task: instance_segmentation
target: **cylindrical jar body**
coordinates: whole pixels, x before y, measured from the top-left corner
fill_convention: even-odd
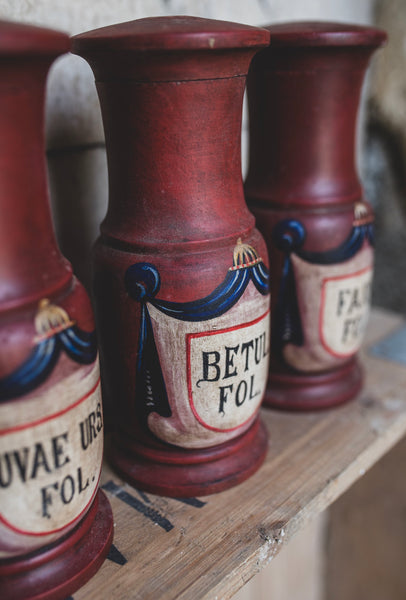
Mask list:
[[[95,253],[95,294],[102,349],[107,396],[115,400],[118,428],[129,435],[139,420],[160,440],[185,448],[202,448],[224,442],[244,432],[255,419],[265,387],[268,359],[269,294],[266,280],[258,289],[252,276],[261,267],[267,272],[266,248],[243,202],[240,179],[230,177],[239,171],[240,161],[238,140],[244,79],[239,77],[220,80],[132,84],[122,85],[118,94],[116,82],[98,84],[108,145],[114,137],[117,141],[109,155],[110,181],[115,193]],[[254,349],[241,350],[243,344],[263,345],[262,359],[255,362]],[[122,249],[119,243],[106,244],[114,235],[124,244],[135,238],[138,247]],[[124,146],[129,165],[124,166],[118,147]],[[235,249],[242,264],[233,258]],[[208,98],[215,98],[216,102],[208,103]],[[124,175],[131,172],[130,182]]]
[[[250,165],[245,187],[247,201],[267,242],[274,275],[271,284],[273,299],[271,368],[265,404],[290,409],[322,408],[351,399],[361,387],[361,372],[356,358],[368,320],[373,263],[373,217],[371,208],[364,199],[356,171],[354,157],[356,116],[362,82],[370,55],[385,39],[383,32],[368,28],[327,23],[294,23],[269,27],[275,44],[255,57],[248,79],[248,92],[250,115]]]
[[[57,582],[46,583],[53,573],[67,594],[77,588],[75,568],[73,564],[66,570],[63,559],[59,556],[59,567],[52,564],[51,555],[62,554],[92,529],[98,505],[97,492],[102,463],[103,443],[103,424],[99,366],[92,310],[88,296],[81,285],[73,276],[70,266],[60,253],[55,240],[49,208],[44,149],[44,96],[47,71],[53,60],[69,48],[69,37],[59,32],[11,23],[0,22],[0,124],[4,143],[0,152],[0,207],[1,211],[0,300],[0,595],[9,599],[9,587],[17,599],[28,593],[26,588],[39,582],[37,591],[46,594]],[[112,536],[111,512],[106,508],[106,527],[99,525],[98,538],[88,558],[94,573],[94,554],[106,553]],[[35,570],[41,560],[41,551],[49,571]],[[80,565],[80,577],[86,581],[87,564]],[[25,559],[34,551],[38,551],[34,560]]]
[[[110,190],[109,209],[94,251],[96,316],[100,333],[103,385],[109,408],[114,413],[117,443],[144,455],[153,449],[163,462],[180,461],[177,451],[185,450],[183,463],[208,461],[204,451],[235,439],[254,426],[266,383],[269,348],[269,292],[266,247],[245,204],[241,182],[240,147],[241,113],[246,71],[253,53],[269,39],[264,30],[186,17],[170,19],[145,19],[127,25],[127,29],[109,28],[75,38],[74,51],[88,59],[95,73],[106,135]],[[241,40],[233,40],[230,47],[223,41],[236,32],[238,37],[252,36],[244,48]],[[154,30],[146,48],[142,37],[144,29],[150,31]],[[117,52],[106,61],[107,49]]]

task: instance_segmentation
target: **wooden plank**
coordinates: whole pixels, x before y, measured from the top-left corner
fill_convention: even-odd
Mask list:
[[[370,600],[404,600],[406,596],[406,573],[405,569],[406,539],[406,479],[404,475],[404,467],[406,460],[406,438],[404,438],[343,496],[329,509],[328,534],[324,542],[323,554],[325,558],[325,597],[329,600],[359,600],[363,598]]]
[[[290,539],[288,544],[283,544],[281,550],[268,566],[263,569],[255,576],[234,595],[232,600],[325,600],[331,598],[325,594],[325,553],[329,509],[319,514],[300,530]],[[343,595],[340,600],[348,599]]]
[[[366,383],[364,391],[354,402],[340,408],[314,414],[293,414],[264,410],[263,417],[269,429],[271,438],[268,456],[262,468],[246,482],[233,489],[189,503],[142,493],[126,484],[106,466],[102,480],[112,504],[116,522],[115,533],[116,560],[127,563],[121,565],[108,559],[97,575],[74,596],[75,600],[113,597],[117,600],[132,599],[152,600],[225,599],[229,598],[272,559],[295,532],[310,519],[327,507],[398,441],[406,431],[406,366],[374,356],[364,351],[362,359],[366,368]],[[402,318],[383,311],[375,311],[371,320],[366,348],[403,325]]]

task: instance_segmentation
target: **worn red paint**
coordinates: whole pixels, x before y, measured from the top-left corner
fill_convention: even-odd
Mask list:
[[[68,419],[71,414],[97,399],[99,373],[96,350],[91,333],[94,328],[91,306],[85,290],[73,276],[71,266],[61,254],[55,240],[48,200],[44,139],[44,97],[47,72],[54,59],[70,49],[69,37],[61,32],[1,21],[0,26],[0,124],[3,141],[0,152],[0,203],[2,218],[0,222],[0,335],[0,452],[10,461],[12,455],[20,475],[1,482],[0,588],[0,598],[17,600],[35,595],[44,599],[65,597],[74,592],[92,576],[104,560],[112,539],[113,526],[111,509],[105,496],[96,489],[101,467],[101,455],[95,467],[94,486],[86,484],[90,496],[66,517],[64,503],[52,505],[52,522],[40,513],[40,488],[46,484],[48,475],[55,481],[70,476],[66,470],[74,461],[67,456],[62,456],[77,430]],[[54,442],[52,470],[47,461],[43,447],[52,448]],[[30,457],[32,461],[30,476],[26,475]],[[74,464],[75,474],[83,466]],[[45,477],[37,478],[38,469]]]
[[[246,206],[241,181],[240,137],[242,102],[247,69],[254,52],[268,44],[269,33],[260,28],[190,17],[149,18],[97,30],[74,37],[73,51],[87,59],[94,72],[101,105],[107,145],[110,189],[109,207],[94,254],[96,316],[100,333],[103,389],[108,414],[114,416],[116,430],[113,462],[124,477],[143,489],[174,496],[197,495],[222,490],[241,481],[259,467],[267,448],[263,429],[258,427],[256,412],[227,431],[205,428],[196,418],[190,406],[187,378],[187,335],[210,329],[217,332],[254,320],[268,309],[263,285],[268,266],[265,245]],[[242,307],[247,305],[247,315],[241,316]],[[258,297],[258,307],[249,298]]]
[[[297,280],[299,261],[290,260],[296,252],[308,269],[308,286],[314,285],[313,300],[319,302],[323,290],[311,283],[313,265],[324,265],[326,278],[329,266],[340,267],[343,275],[357,271],[352,262],[359,256],[349,242],[352,231],[359,241],[359,250],[369,244],[371,214],[363,198],[354,160],[356,115],[363,78],[372,52],[386,41],[386,33],[373,28],[333,23],[294,22],[266,27],[271,34],[272,45],[254,58],[248,77],[248,91],[250,122],[250,164],[245,186],[246,199],[257,220],[257,225],[266,239],[272,267],[271,290],[273,298],[270,375],[264,403],[273,407],[294,410],[320,409],[344,402],[354,397],[361,387],[362,373],[355,354],[334,363],[334,356],[324,355],[325,360],[314,360],[310,372],[301,372],[286,357],[286,348],[313,351],[307,337],[319,329],[318,314],[310,318],[312,300],[305,300]],[[317,351],[321,357],[322,339],[317,341]],[[371,265],[361,264],[358,269]],[[291,292],[295,284],[297,293]]]

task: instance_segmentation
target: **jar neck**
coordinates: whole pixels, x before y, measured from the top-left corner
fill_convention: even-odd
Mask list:
[[[24,303],[35,301],[42,296],[52,295],[56,289],[65,285],[72,275],[70,269],[60,253],[55,240],[49,206],[44,150],[44,94],[46,77],[51,59],[0,58],[0,129],[2,133],[2,143],[0,147],[0,234],[1,244],[0,267],[0,310],[6,310]]]
[[[248,92],[250,123],[250,147],[249,170],[245,186],[248,199],[255,202],[269,202],[291,206],[324,205],[353,202],[359,198],[362,192],[355,165],[355,137],[357,114],[362,85],[369,58],[375,48],[346,47],[342,48],[319,47],[315,48],[278,48],[261,53],[254,61],[248,79]]]
[[[99,82],[97,86],[101,104],[106,138],[109,172],[110,200],[108,214],[102,226],[102,234],[129,244],[152,245],[157,242],[172,243],[184,243],[223,238],[253,227],[253,219],[245,206],[241,175],[241,118],[245,76],[218,79],[166,82],[139,83],[132,81]]]

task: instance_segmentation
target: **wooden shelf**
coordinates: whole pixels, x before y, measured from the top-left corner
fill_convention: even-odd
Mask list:
[[[404,325],[402,318],[380,310],[374,310],[362,359],[366,369],[366,384],[363,392],[355,401],[343,407],[316,414],[293,414],[264,410],[263,418],[270,431],[270,447],[266,461],[262,468],[246,482],[226,492],[193,500],[175,500],[143,493],[126,484],[106,466],[103,474],[102,483],[111,502],[115,517],[115,539],[111,557],[91,581],[74,595],[75,600],[97,600],[101,598],[154,600],[223,599],[229,598],[272,559],[295,532],[309,520],[332,503],[403,436],[406,431],[406,364],[406,334],[398,333]],[[389,349],[391,336],[396,341],[393,357]],[[389,336],[389,342],[376,344]],[[404,339],[404,355],[400,346]]]

